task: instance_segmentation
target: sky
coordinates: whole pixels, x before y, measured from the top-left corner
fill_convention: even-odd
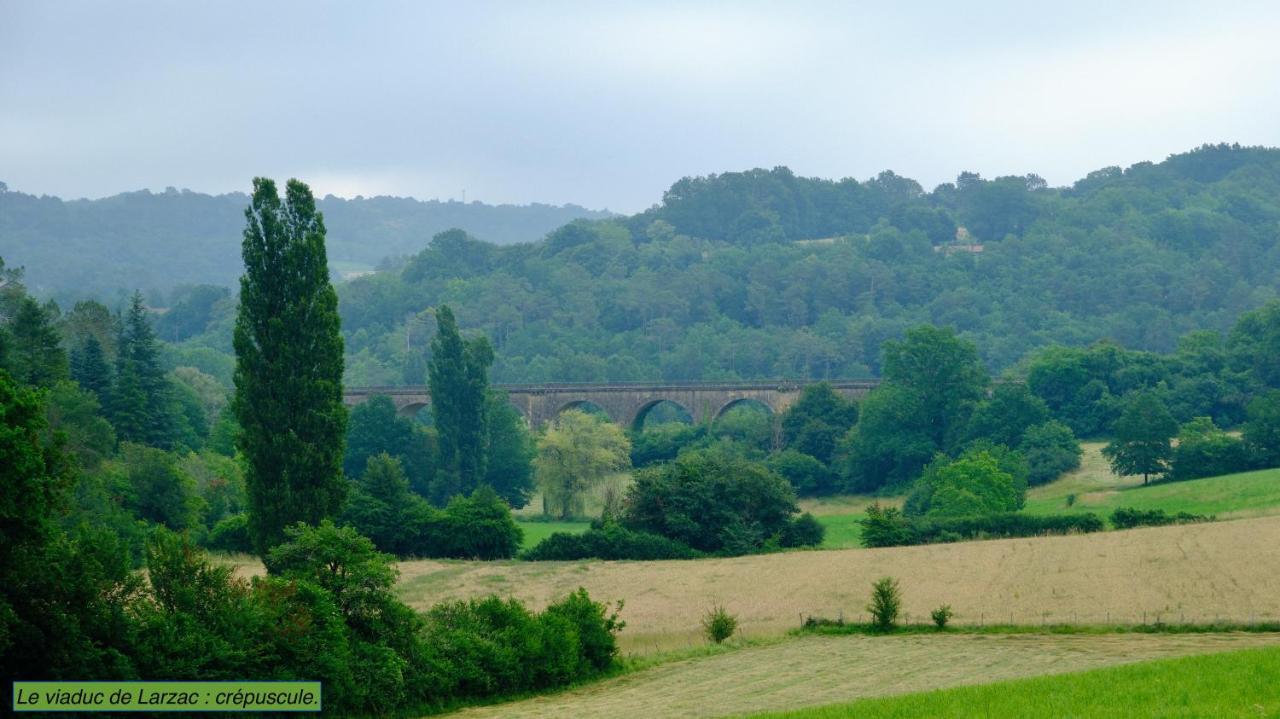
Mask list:
[[[81,2],[0,0],[0,178],[13,190],[73,198],[171,186],[205,192],[249,191],[252,176],[300,177],[322,195],[390,195],[503,203],[569,203],[621,212],[645,210],[680,177],[785,164],[805,176],[867,179],[888,168],[931,188],[969,170],[987,177],[1033,173],[1064,186],[1100,167],[1161,159],[1211,141],[1280,146],[1280,3],[1004,2],[478,2]]]

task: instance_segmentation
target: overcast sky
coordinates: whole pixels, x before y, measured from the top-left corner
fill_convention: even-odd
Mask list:
[[[1209,141],[1280,146],[1280,3],[1067,2],[807,3],[307,2],[0,2],[0,179],[16,190],[81,198],[170,185],[208,192],[246,191],[253,175],[298,176],[322,194],[386,194],[506,202],[573,203],[628,212],[651,206],[679,176],[783,165],[805,175],[866,178],[888,168],[933,187],[967,169],[991,176],[1036,172],[1058,186],[1100,167],[1159,159]]]

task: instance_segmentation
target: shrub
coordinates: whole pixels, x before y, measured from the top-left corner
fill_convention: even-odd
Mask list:
[[[793,490],[787,482],[762,464],[720,452],[700,450],[684,453],[672,462],[638,471],[628,493],[622,523],[630,529],[659,534],[705,552],[741,553],[758,550],[769,538],[780,534],[798,511]]]
[[[1083,451],[1076,437],[1069,426],[1055,419],[1047,422],[1028,428],[1017,448],[1026,460],[1028,467],[1028,481],[1030,485],[1035,486],[1055,480],[1064,473],[1079,468]]]
[[[1118,508],[1111,515],[1110,519],[1113,526],[1117,529],[1125,529],[1146,526],[1162,526],[1174,524],[1210,521],[1214,520],[1212,516],[1191,514],[1186,512],[1179,512],[1175,514],[1170,514],[1161,509],[1142,510],[1131,508]]]
[[[1014,511],[1021,508],[1025,500],[1027,468],[1021,455],[1003,446],[980,440],[955,459],[940,454],[925,469],[923,474],[916,482],[911,495],[906,502],[904,510],[908,515],[949,516],[966,516]]]
[[[531,561],[569,561],[593,558],[608,560],[633,560],[688,559],[699,557],[703,554],[679,542],[651,533],[630,530],[613,522],[606,522],[581,534],[554,533],[522,554],[522,558]]]
[[[891,631],[896,625],[897,618],[901,607],[901,594],[898,582],[891,577],[884,577],[874,583],[870,602],[867,607],[867,611],[871,614],[873,627],[881,631]]]
[[[798,496],[807,497],[829,495],[835,491],[835,474],[819,460],[798,450],[789,448],[770,456],[767,461],[768,466],[791,484]]]
[[[1216,476],[1244,471],[1251,467],[1251,459],[1243,441],[1218,429],[1209,417],[1197,417],[1183,426],[1180,431],[1170,467],[1169,480],[1184,480]]]
[[[785,526],[779,539],[780,546],[791,548],[798,547],[817,546],[821,545],[825,536],[825,528],[811,513],[805,512]]]
[[[253,546],[248,531],[248,519],[246,514],[241,513],[229,516],[217,522],[210,532],[206,541],[206,546],[212,550],[228,552],[253,553]]]
[[[943,630],[953,615],[950,605],[943,605],[931,611],[931,618],[938,630]]]
[[[862,542],[865,547],[881,547],[936,543],[981,538],[1000,538],[1095,532],[1104,529],[1104,521],[1095,514],[1047,515],[1030,515],[1019,513],[1006,513],[974,517],[942,518],[930,517],[908,518],[895,508],[884,508],[874,505],[867,509],[867,517],[862,520]]]
[[[716,604],[705,614],[702,620],[703,635],[712,643],[718,644],[722,643],[729,638],[736,632],[738,623],[736,616],[728,613],[724,606]]]

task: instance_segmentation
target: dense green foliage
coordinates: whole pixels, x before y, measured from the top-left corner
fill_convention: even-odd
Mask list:
[[[299,520],[314,524],[339,512],[348,489],[341,473],[347,414],[342,402],[343,343],[339,331],[336,294],[330,284],[325,251],[325,225],[307,185],[290,179],[283,205],[272,180],[256,178],[251,205],[245,209],[243,256],[245,267],[234,334],[236,358],[234,407],[241,430],[237,442],[246,459],[250,532],[261,554],[282,540],[284,528]]]
[[[870,615],[872,625],[878,630],[883,632],[891,630],[895,627],[902,602],[901,589],[898,581],[891,577],[884,577],[873,583],[871,597],[866,609]]]
[[[804,533],[786,533],[787,527],[795,521],[791,516],[798,512],[794,492],[788,483],[762,465],[718,452],[704,450],[684,454],[669,463],[638,471],[625,499],[622,523],[629,528],[664,536],[704,552],[742,554],[758,551],[772,540],[782,547],[783,538],[811,539]]]
[[[540,244],[499,247],[452,237],[433,243],[404,269],[359,278],[340,288],[353,384],[387,384],[403,376],[406,316],[445,302],[454,308],[462,326],[482,330],[496,342],[495,382],[677,380],[780,377],[821,379],[882,374],[880,344],[923,322],[951,326],[978,347],[984,364],[995,371],[1012,366],[1034,349],[1054,344],[1080,347],[1107,338],[1136,350],[1171,352],[1182,334],[1195,330],[1226,331],[1237,316],[1275,297],[1280,151],[1220,145],[1133,167],[1103,169],[1067,188],[1047,188],[1036,177],[983,180],[970,173],[927,194],[916,183],[890,174],[865,183],[798,178],[784,168],[681,180],[654,209],[629,218],[573,223],[551,233]]]
[[[469,496],[455,495],[442,510],[434,508],[425,499],[411,491],[399,460],[384,453],[369,458],[359,481],[355,482],[342,519],[371,540],[379,550],[403,557],[431,557],[477,559],[512,558],[520,546],[523,534],[512,518],[509,506],[489,487],[483,485]]]
[[[1126,529],[1145,526],[1163,526],[1183,523],[1209,521],[1213,519],[1211,516],[1193,514],[1185,512],[1170,513],[1160,509],[1141,510],[1127,507],[1115,509],[1110,516],[1111,525],[1117,529]]]
[[[867,515],[862,521],[862,542],[864,547],[886,547],[977,539],[1018,537],[1101,531],[1104,527],[1102,520],[1095,514],[1053,515],[1033,515],[1022,513],[1008,513],[958,517],[909,517],[896,508],[873,505],[866,510]]]
[[[1025,502],[1027,484],[1025,463],[1019,455],[1001,445],[977,445],[954,459],[941,455],[928,465],[916,483],[905,505],[906,514],[913,516],[927,516],[932,518],[977,516],[1013,512],[1021,509]]]
[[[541,542],[521,554],[521,558],[532,561],[567,561],[587,559],[620,560],[644,560],[689,559],[705,556],[685,544],[657,534],[629,529],[611,521],[606,521],[579,534],[560,532],[553,533]]]
[[[1182,426],[1179,432],[1170,463],[1169,479],[1178,480],[1195,479],[1237,473],[1252,468],[1253,462],[1242,440],[1216,427],[1209,417],[1199,417]]]
[[[537,454],[534,460],[536,479],[542,493],[543,513],[563,519],[584,516],[587,492],[599,486],[609,475],[628,469],[630,450],[629,440],[618,426],[604,419],[572,408],[562,413],[542,433],[537,442]]]

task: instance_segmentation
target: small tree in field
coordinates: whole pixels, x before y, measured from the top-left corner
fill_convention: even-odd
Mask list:
[[[733,635],[737,628],[737,617],[727,612],[724,606],[717,604],[712,607],[702,619],[702,625],[705,637],[710,641],[716,644],[722,643]]]
[[[1103,449],[1103,453],[1108,459],[1114,472],[1122,476],[1141,475],[1146,485],[1151,475],[1163,475],[1168,471],[1173,452],[1171,439],[1178,433],[1178,425],[1161,400],[1153,394],[1146,391],[1130,400],[1121,416],[1115,423],[1113,441]]]
[[[569,410],[562,413],[537,442],[537,453],[534,463],[536,481],[542,492],[544,513],[563,518],[584,515],[586,493],[598,485],[610,474],[628,469],[630,465],[630,443],[623,431],[614,424],[577,410]]]
[[[873,627],[881,631],[889,631],[894,628],[901,608],[901,594],[899,584],[896,579],[889,577],[884,577],[873,584],[871,600],[867,607],[867,611],[871,614]]]

